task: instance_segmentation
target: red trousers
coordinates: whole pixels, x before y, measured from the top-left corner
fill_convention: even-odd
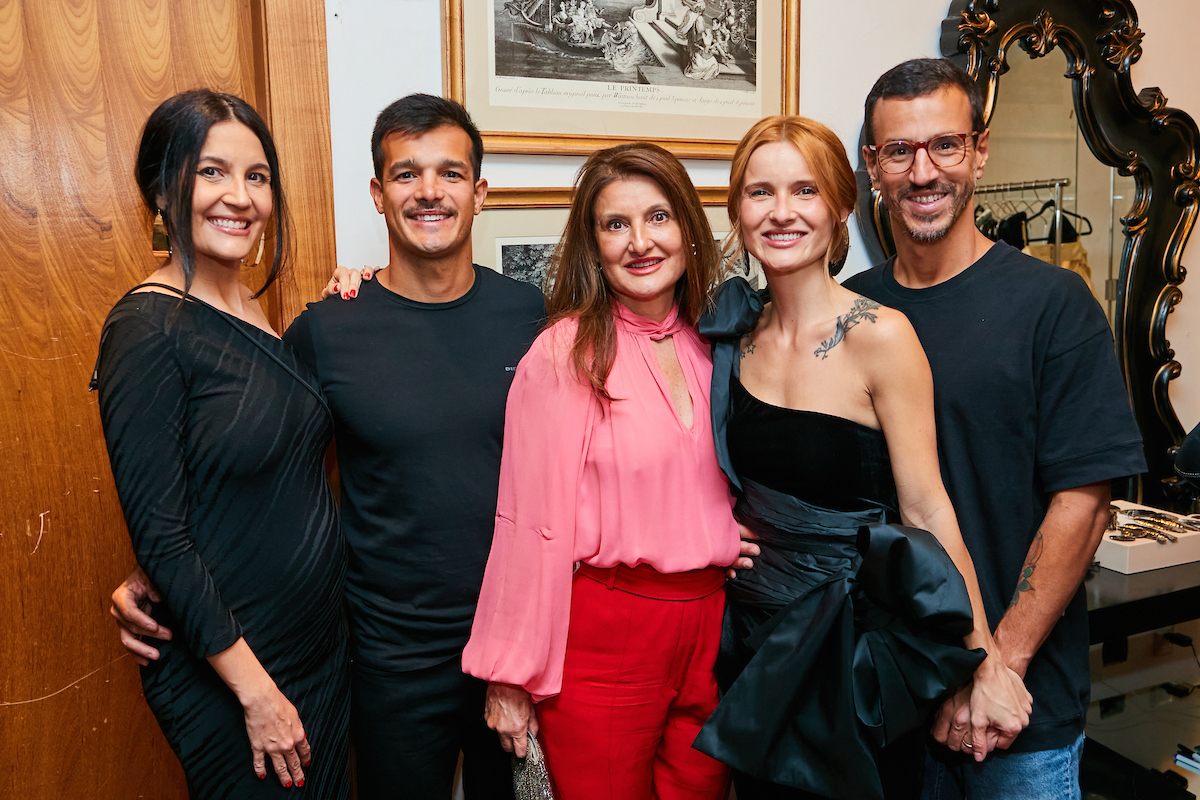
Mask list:
[[[713,669],[719,645],[724,599],[724,571],[716,568],[666,576],[647,566],[602,570],[582,565],[574,578],[563,682],[560,694],[536,705],[547,764],[562,800],[723,800],[728,794],[728,771],[725,765],[692,748],[692,742],[719,701]]]

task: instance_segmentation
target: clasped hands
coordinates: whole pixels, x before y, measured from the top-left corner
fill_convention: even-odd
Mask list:
[[[977,762],[982,762],[993,749],[1007,749],[1019,733],[1028,725],[1033,700],[1019,675],[1004,664],[998,655],[989,655],[975,672],[972,682],[961,688],[943,703],[936,716],[931,732],[934,739],[952,751],[970,753]]]

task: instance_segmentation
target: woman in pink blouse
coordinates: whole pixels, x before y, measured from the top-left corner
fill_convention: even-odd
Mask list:
[[[717,275],[717,251],[695,189],[678,159],[653,144],[631,144],[596,152],[582,167],[564,236],[554,256],[546,304],[551,322],[521,361],[508,400],[495,535],[470,639],[463,654],[463,671],[489,681],[485,714],[506,748],[524,756],[527,732],[539,733],[549,766],[562,798],[719,798],[727,792],[727,769],[690,745],[718,701],[713,669],[720,638],[725,567],[738,556],[739,536],[727,481],[717,465],[708,400],[712,370],[709,348],[694,330]]]

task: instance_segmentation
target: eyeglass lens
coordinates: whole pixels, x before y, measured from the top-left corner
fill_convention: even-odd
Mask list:
[[[917,151],[925,148],[930,159],[936,165],[942,167],[956,166],[964,160],[966,151],[965,136],[957,134],[947,134],[923,143],[917,143],[901,141],[891,142],[879,147],[878,151],[880,167],[887,173],[900,173],[908,171],[913,165]]]

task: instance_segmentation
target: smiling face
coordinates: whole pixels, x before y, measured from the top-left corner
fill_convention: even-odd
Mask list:
[[[765,271],[788,272],[818,264],[823,269],[837,219],[825,199],[821,197],[812,170],[796,146],[785,140],[761,145],[753,151],[747,163],[740,196],[740,232],[745,248],[762,263]],[[846,210],[840,218],[844,220],[850,210]]]
[[[415,261],[426,261],[470,257],[470,235],[474,217],[481,209],[486,193],[486,181],[474,179],[472,164],[472,141],[467,132],[457,126],[445,125],[418,135],[392,134],[383,139],[383,179],[371,179],[371,191],[378,212],[384,215],[388,229],[392,256]]]
[[[227,120],[215,124],[210,128],[197,162],[192,199],[192,234],[197,260],[207,259],[234,267],[257,246],[272,213],[271,175],[261,142],[249,127],[235,120]]]
[[[594,205],[594,218],[602,271],[610,288],[619,301],[635,313],[661,321],[669,313],[673,303],[676,284],[684,276],[687,265],[681,226],[669,201],[657,183],[647,177],[633,176],[612,182],[599,193]]]
[[[872,180],[879,186],[896,234],[904,233],[917,242],[932,242],[944,239],[954,230],[973,228],[971,216],[963,213],[971,204],[976,182],[982,176],[987,157],[987,134],[984,130],[969,147],[963,162],[951,167],[937,167],[930,159],[927,150],[918,150],[911,168],[906,173],[892,174],[881,171],[874,155],[864,148],[864,155]],[[972,132],[971,102],[960,88],[948,86],[930,94],[909,99],[890,98],[880,100],[875,107],[873,124],[877,146],[894,141],[925,142],[944,134]]]

